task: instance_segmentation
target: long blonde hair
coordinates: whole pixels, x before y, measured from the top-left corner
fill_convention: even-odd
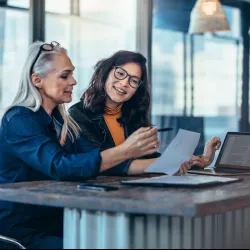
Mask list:
[[[6,112],[13,107],[18,106],[26,107],[34,112],[38,111],[42,104],[42,98],[39,91],[32,82],[30,73],[32,65],[34,61],[43,42],[37,41],[30,45],[28,51],[28,55],[26,59],[22,70],[21,77],[17,93],[11,105],[7,107],[4,111],[3,117]],[[51,62],[55,54],[63,53],[67,53],[66,49],[59,46],[55,46],[52,51],[44,51],[42,52],[34,66],[33,71],[35,73],[44,78],[51,70]],[[64,145],[68,136],[73,142],[74,139],[79,137],[80,128],[77,124],[67,113],[64,104],[59,104],[58,109],[64,120],[63,128],[61,133],[60,144]]]

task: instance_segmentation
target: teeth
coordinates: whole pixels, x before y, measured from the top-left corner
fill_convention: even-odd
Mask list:
[[[126,92],[120,89],[115,87],[115,89],[119,91],[120,92],[125,94]]]

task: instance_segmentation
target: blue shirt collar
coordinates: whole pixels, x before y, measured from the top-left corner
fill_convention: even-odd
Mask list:
[[[52,117],[53,116],[62,126],[64,122],[64,121],[62,116],[58,109],[58,107],[55,108],[52,112],[52,116],[49,116],[49,115],[42,106],[41,106],[39,110],[38,109],[37,113],[42,124],[43,123],[44,125],[48,125],[52,123],[53,122]]]

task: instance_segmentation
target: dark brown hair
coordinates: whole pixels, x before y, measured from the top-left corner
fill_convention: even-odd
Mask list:
[[[141,66],[142,75],[141,79],[142,83],[138,88],[133,96],[127,101],[123,104],[122,109],[122,117],[123,121],[135,130],[143,126],[150,126],[149,117],[150,98],[148,78],[147,76],[146,59],[142,54],[134,52],[128,51],[118,51],[110,57],[98,61],[94,67],[95,71],[91,79],[90,84],[88,88],[83,94],[82,99],[84,103],[84,108],[102,112],[104,112],[105,102],[106,98],[105,85],[106,80],[113,66],[121,66],[127,63],[136,63]]]

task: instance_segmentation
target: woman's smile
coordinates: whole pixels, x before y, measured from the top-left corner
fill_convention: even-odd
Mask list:
[[[120,88],[115,86],[113,86],[113,87],[115,91],[118,95],[123,95],[127,94],[127,92]]]
[[[130,100],[135,93],[137,89],[130,86],[130,78],[118,75],[119,76],[115,76],[115,69],[112,69],[109,73],[108,77],[106,80],[105,85],[105,89],[107,96],[106,100],[106,104],[112,106],[116,106],[129,100]],[[142,74],[141,71],[140,65],[131,62],[120,66],[120,70],[122,69],[132,76],[136,76],[140,79]],[[123,79],[119,79],[116,77],[123,77]]]

